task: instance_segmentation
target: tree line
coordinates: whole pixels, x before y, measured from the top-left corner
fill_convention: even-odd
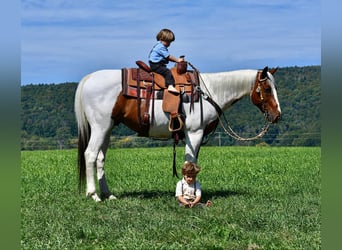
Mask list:
[[[225,135],[224,131],[219,125],[213,134],[206,139],[206,145],[218,145],[222,146],[245,145],[251,146],[256,145],[285,146],[320,146],[321,142],[320,110],[321,98],[320,78],[321,66],[311,66],[299,67],[295,66],[279,68],[275,74],[278,96],[281,105],[282,113],[281,121],[271,126],[265,136],[255,141],[242,142]],[[74,96],[78,82],[67,82],[56,84],[33,84],[21,86],[21,150],[48,149],[63,149],[77,147],[77,127],[74,112]],[[264,118],[260,111],[251,103],[250,99],[246,97],[232,106],[224,115],[229,125],[239,134],[246,137],[253,136],[259,132],[264,123]],[[148,138],[137,137],[134,131],[120,124],[112,133],[111,142],[111,147],[144,147],[167,146],[172,145],[172,140],[155,140]]]

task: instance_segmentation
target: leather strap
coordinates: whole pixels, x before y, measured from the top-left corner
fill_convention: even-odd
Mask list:
[[[149,85],[147,85],[146,91],[145,108],[143,119],[143,121],[144,125],[148,125],[149,123],[149,115],[150,117],[149,113],[150,101],[152,93],[152,87],[149,83]]]

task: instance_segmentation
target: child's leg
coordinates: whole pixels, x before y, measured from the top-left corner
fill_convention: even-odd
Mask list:
[[[177,94],[180,92],[174,87],[175,85],[175,81],[170,70],[168,68],[164,75],[166,84],[168,91],[173,93]]]
[[[152,71],[162,75],[165,79],[166,86],[170,92],[177,93],[179,93],[179,91],[174,88],[175,82],[174,78],[173,77],[171,72],[165,65],[159,64],[150,63],[150,64]]]
[[[173,86],[175,85],[175,81],[170,70],[167,68],[166,67],[166,71],[165,71],[163,76],[165,77],[166,86],[169,87],[170,85]]]
[[[159,64],[151,64],[151,67],[152,71],[161,75],[165,78],[165,82],[167,87],[170,85],[174,85],[174,79],[171,72],[165,65]]]

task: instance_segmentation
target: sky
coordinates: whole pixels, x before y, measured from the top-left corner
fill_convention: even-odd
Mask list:
[[[126,67],[136,67],[135,61],[140,60],[148,62],[148,53],[156,42],[156,34],[163,28],[171,29],[175,33],[176,39],[169,48],[170,53],[175,56],[185,55],[185,59],[193,64],[201,72],[216,72],[243,69],[261,69],[265,67],[283,67],[321,65],[321,9],[319,0],[299,0],[295,1],[285,0],[186,0],[161,1],[157,0],[71,0],[21,0],[21,85],[31,84],[77,82],[84,76],[97,70],[106,69],[120,69]],[[170,62],[169,67],[174,65]]]

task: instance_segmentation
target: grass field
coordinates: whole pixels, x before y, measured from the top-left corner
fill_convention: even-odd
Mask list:
[[[212,208],[200,208],[186,209],[179,207],[174,198],[175,185],[178,179],[172,177],[172,147],[160,148],[130,149],[110,149],[107,155],[106,175],[110,188],[119,200],[97,203],[85,198],[85,190],[79,196],[77,188],[77,155],[76,150],[22,152],[21,195],[21,249],[321,249],[321,220],[320,209],[321,177],[320,170],[321,148],[281,147],[202,147],[198,163],[203,168],[198,177],[202,185],[203,201],[209,199],[213,201]],[[183,147],[177,147],[178,174],[185,153]]]

